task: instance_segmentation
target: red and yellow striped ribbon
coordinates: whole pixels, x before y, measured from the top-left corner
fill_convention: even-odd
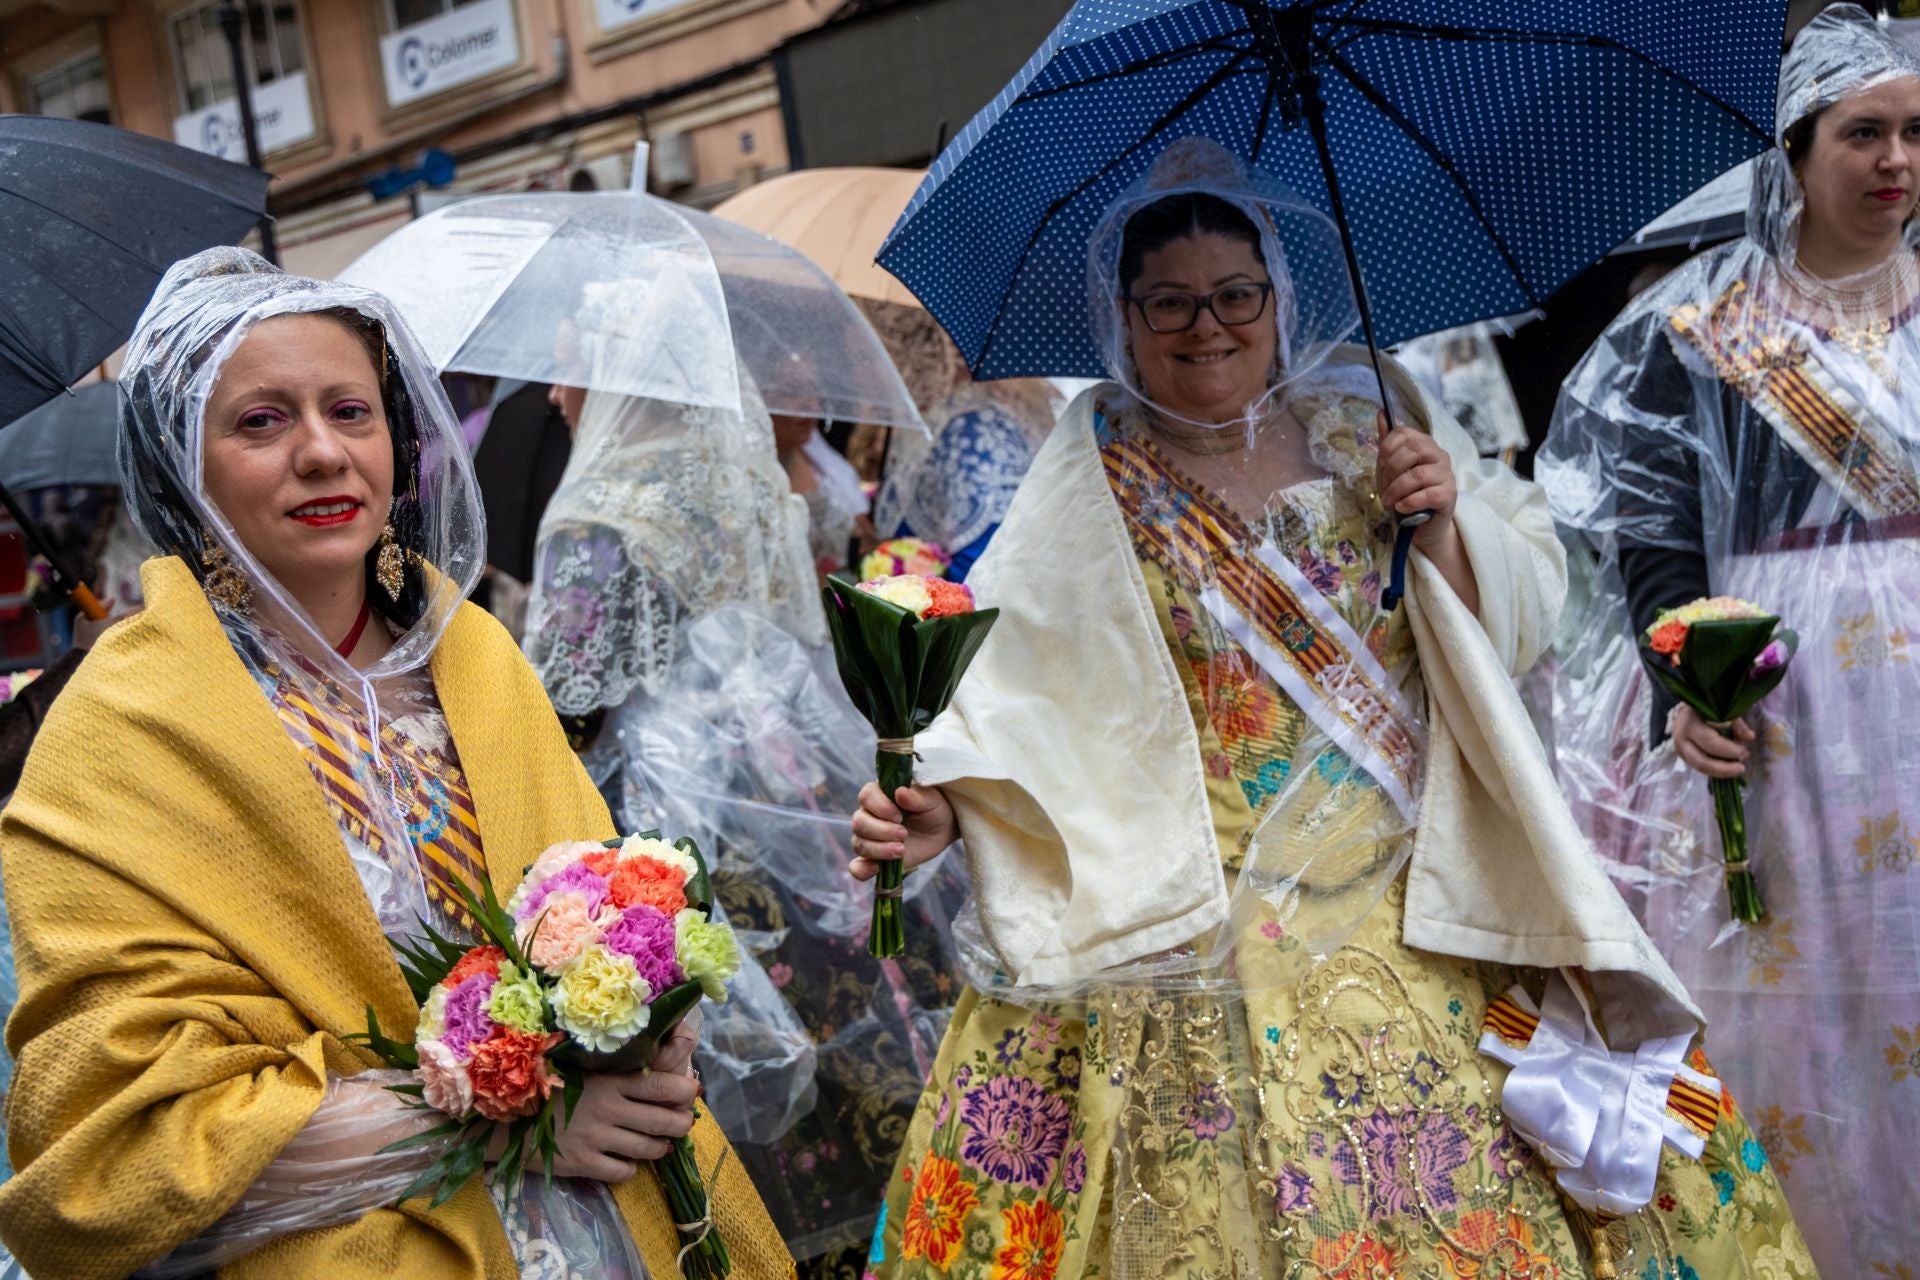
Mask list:
[[[1666,1111],[1702,1139],[1711,1135],[1718,1121],[1720,1110],[1719,1098],[1682,1076],[1676,1076],[1669,1088],[1666,1104]],[[1494,1034],[1516,1049],[1524,1049],[1530,1042],[1539,1024],[1539,1015],[1524,1008],[1509,995],[1503,994],[1488,1005],[1483,1020],[1483,1029]]]
[[[1215,585],[1267,642],[1313,686],[1320,687],[1322,674],[1334,669],[1355,673],[1362,669],[1338,638],[1321,626],[1292,590],[1252,554],[1251,534],[1239,517],[1204,489],[1175,471],[1150,444],[1115,438],[1102,445],[1102,457],[1108,478],[1138,551],[1171,572],[1190,591]],[[1375,697],[1343,700],[1330,708],[1372,745],[1386,762],[1418,759],[1414,739],[1393,714],[1384,692]],[[1178,495],[1178,501],[1168,506],[1166,495]]]
[[[465,928],[475,927],[456,887],[462,883],[477,890],[486,873],[473,798],[460,769],[385,725],[380,734],[383,763],[374,773],[389,789],[390,812],[410,833],[413,854],[422,873],[430,901]],[[366,794],[357,764],[371,769],[372,749],[361,720],[323,688],[322,701],[317,704],[281,680],[273,698],[276,710],[298,744],[337,824],[378,854],[387,854],[385,838],[373,812],[377,799]]]
[[[1848,411],[1806,369],[1811,356],[1792,336],[1769,325],[1766,313],[1754,302],[1745,281],[1737,281],[1716,300],[1703,323],[1698,305],[1676,307],[1668,322],[1685,339],[1777,427],[1791,432],[1812,456],[1831,467],[1851,495],[1877,508],[1867,514],[1885,516],[1920,510],[1920,488],[1911,474],[1885,453]]]

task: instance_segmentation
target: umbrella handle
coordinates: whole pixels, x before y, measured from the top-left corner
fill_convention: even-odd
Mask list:
[[[84,616],[91,621],[104,621],[109,615],[109,611],[92,591],[88,585],[83,582],[75,584],[68,597]]]

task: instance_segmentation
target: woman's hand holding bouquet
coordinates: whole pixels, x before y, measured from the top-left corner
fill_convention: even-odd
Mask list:
[[[912,785],[914,738],[946,710],[961,679],[998,617],[997,609],[977,610],[970,588],[933,577],[904,575],[859,582],[834,574],[822,592],[839,671],[850,700],[876,731],[878,790],[889,803]],[[906,867],[899,858],[873,860],[870,873],[878,878],[867,950],[878,958],[898,957],[905,949],[902,903]],[[869,869],[856,860],[855,874]],[[923,823],[923,835],[935,829]]]
[[[654,1161],[675,1220],[689,1241],[679,1266],[687,1280],[712,1280],[732,1270],[724,1244],[712,1230],[707,1197],[689,1139],[698,1085],[684,1075],[694,1033],[682,1024],[703,998],[721,1001],[742,957],[730,928],[712,918],[711,882],[697,846],[686,840],[670,845],[650,833],[607,844],[569,841],[542,852],[503,908],[489,884],[459,889],[486,942],[466,949],[423,923],[423,940],[396,941],[401,967],[421,1008],[410,1043],[387,1038],[370,1007],[364,1043],[389,1064],[413,1070],[416,1081],[393,1090],[451,1118],[396,1147],[454,1138],[454,1144],[400,1198],[431,1191],[437,1207],[492,1161],[511,1190],[535,1160],[547,1176],[584,1176],[619,1182],[639,1160]]]
[[[1751,870],[1743,797],[1745,745],[1756,737],[1741,718],[1783,680],[1798,643],[1795,633],[1780,626],[1780,619],[1754,604],[1731,597],[1713,597],[1661,611],[1640,639],[1640,653],[1649,674],[1692,714],[1676,725],[1676,748],[1688,764],[1708,776],[1722,848],[1731,917],[1753,924],[1766,919],[1766,910]],[[1722,746],[1703,741],[1702,725],[1725,740]]]

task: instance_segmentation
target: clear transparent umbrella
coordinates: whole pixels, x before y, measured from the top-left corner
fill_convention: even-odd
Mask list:
[[[739,373],[751,376],[770,412],[926,429],[884,346],[847,295],[807,257],[758,232],[643,193],[510,194],[463,201],[410,223],[358,259],[339,279],[380,291],[392,299],[440,370],[487,374],[538,382],[589,385],[581,349],[596,350],[594,388],[679,403],[739,409]],[[619,315],[619,333],[583,329],[582,303],[593,291],[630,289],[645,299],[642,307],[593,308],[593,315]]]

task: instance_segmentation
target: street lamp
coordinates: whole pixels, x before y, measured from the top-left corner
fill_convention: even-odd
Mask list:
[[[219,0],[218,19],[228,45],[246,155],[248,164],[257,169],[264,168],[251,96],[251,79],[242,42],[245,28],[245,14],[239,0]],[[268,216],[259,223],[262,256],[275,265],[280,265],[272,217]]]

